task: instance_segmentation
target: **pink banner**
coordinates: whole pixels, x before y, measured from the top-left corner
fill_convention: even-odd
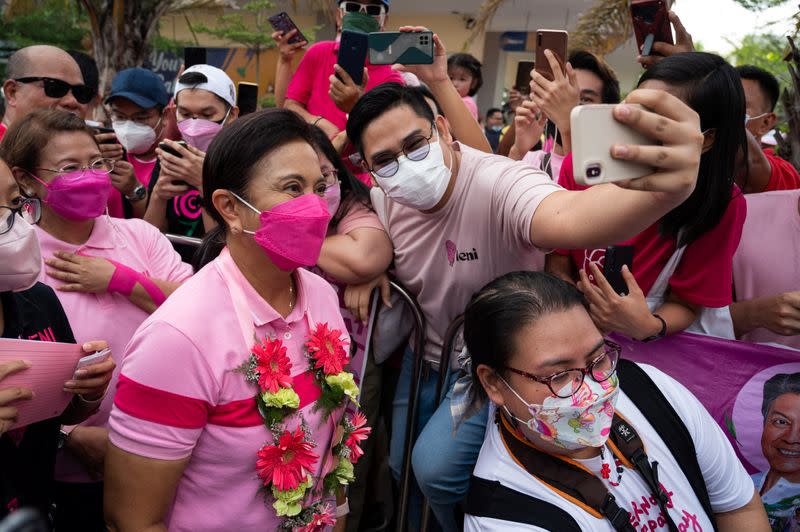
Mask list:
[[[774,531],[800,530],[800,351],[773,346],[726,340],[694,334],[683,333],[650,343],[639,343],[617,335],[613,338],[623,346],[623,357],[655,366],[683,384],[702,402],[729,438],[744,466],[752,476],[765,504]]]

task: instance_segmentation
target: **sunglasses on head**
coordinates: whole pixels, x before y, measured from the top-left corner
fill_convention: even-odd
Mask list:
[[[87,104],[97,95],[95,90],[85,85],[72,85],[62,80],[46,77],[24,77],[14,79],[20,83],[26,83],[42,82],[45,95],[51,98],[61,98],[71,91],[76,100],[82,104]]]

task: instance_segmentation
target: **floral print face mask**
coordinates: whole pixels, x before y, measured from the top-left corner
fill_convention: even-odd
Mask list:
[[[580,388],[570,397],[562,398],[552,395],[546,398],[541,405],[527,403],[501,376],[502,381],[521,402],[526,405],[531,415],[530,419],[526,421],[516,417],[504,406],[507,414],[546,441],[566,450],[575,450],[587,447],[602,447],[609,437],[615,406],[619,390],[617,373],[603,382],[598,382],[589,376],[585,378]]]

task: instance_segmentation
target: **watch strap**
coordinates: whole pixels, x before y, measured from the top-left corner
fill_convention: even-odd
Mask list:
[[[650,342],[661,339],[666,336],[667,329],[667,325],[664,319],[659,315],[654,313],[653,316],[659,320],[661,324],[661,330],[656,334],[645,338],[640,340],[642,342]]]

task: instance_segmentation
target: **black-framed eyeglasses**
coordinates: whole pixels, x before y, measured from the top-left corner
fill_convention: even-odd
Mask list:
[[[399,169],[398,156],[405,155],[410,161],[420,161],[425,159],[428,155],[430,151],[430,142],[436,130],[435,126],[431,123],[431,133],[427,137],[421,134],[415,135],[405,141],[401,150],[392,154],[391,153],[381,154],[374,158],[372,167],[368,167],[368,170],[377,176],[383,178],[389,178],[395,175]]]
[[[346,1],[339,4],[344,13],[354,13],[361,12],[374,17],[378,17],[386,14],[386,9],[384,5],[380,4],[365,4],[353,1]]]
[[[588,373],[596,382],[603,382],[609,379],[614,373],[622,349],[620,345],[605,338],[602,348],[603,352],[596,357],[584,368],[575,368],[558,372],[544,378],[505,365],[506,370],[542,384],[546,384],[554,395],[561,398],[568,398],[575,394],[581,387]]]
[[[83,176],[86,171],[90,171],[94,173],[103,173],[108,174],[112,172],[116,163],[115,159],[99,158],[92,161],[87,165],[85,166],[75,163],[68,164],[59,169],[37,167],[36,170],[42,170],[52,172],[58,174],[64,174],[81,171],[81,170],[85,171],[80,175]]]
[[[41,217],[41,204],[39,198],[20,198],[15,202],[17,206],[0,206],[0,235],[6,234],[11,230],[18,215],[28,223],[34,225],[38,223]]]
[[[71,91],[76,100],[82,104],[88,104],[96,95],[96,91],[92,88],[82,84],[78,85],[72,85],[62,80],[48,77],[23,77],[21,78],[15,78],[15,81],[26,84],[29,83],[42,82],[45,95],[51,98],[61,98]]]

